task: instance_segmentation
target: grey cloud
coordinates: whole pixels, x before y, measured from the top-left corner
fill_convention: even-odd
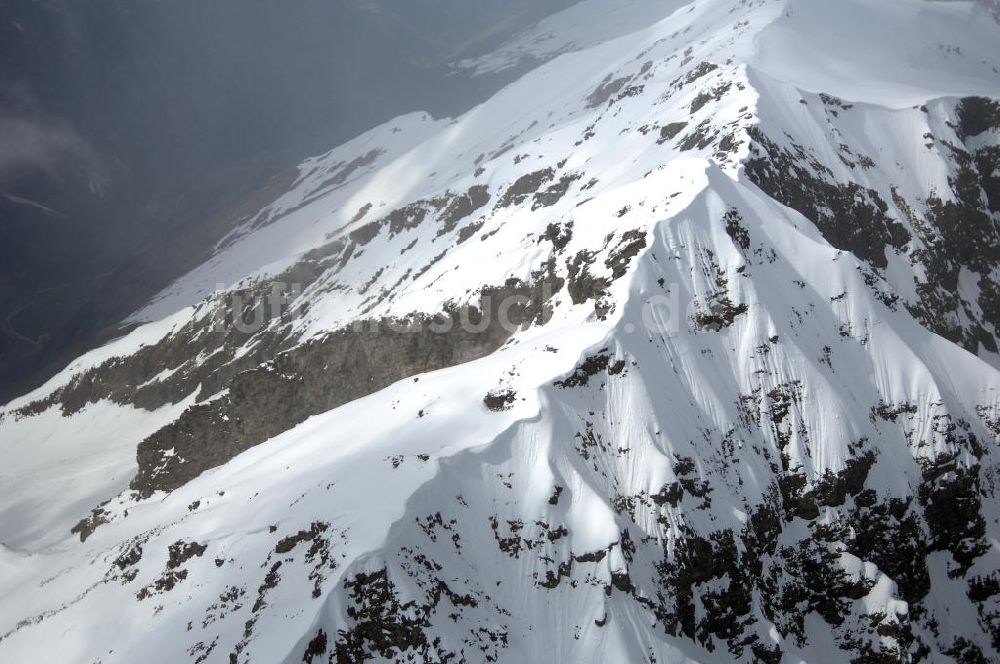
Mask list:
[[[96,151],[66,122],[58,119],[42,119],[11,115],[0,115],[0,181],[4,181],[23,173],[42,171],[51,172],[68,163],[81,163],[89,168],[97,163]]]

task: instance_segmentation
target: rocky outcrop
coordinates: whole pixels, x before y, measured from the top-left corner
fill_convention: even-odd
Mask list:
[[[226,393],[211,401],[191,407],[181,417],[140,443],[137,454],[139,470],[129,486],[142,497],[180,487],[205,471],[221,465],[250,448],[294,427],[308,418],[380,390],[406,377],[475,360],[497,350],[519,327],[547,319],[546,301],[562,287],[558,280],[544,279],[530,285],[515,281],[481,292],[478,304],[447,310],[435,317],[419,315],[406,319],[365,320],[276,355],[273,360],[255,368],[238,373],[225,383]]]
[[[1000,207],[1000,101],[970,96],[953,106],[954,121],[945,119],[959,143],[927,134],[927,149],[936,149],[949,170],[949,192],[933,192],[924,200],[907,200],[891,180],[887,193],[854,182],[841,180],[793,135],[774,141],[758,127],[748,130],[753,143],[745,168],[748,177],[768,195],[812,220],[828,242],[865,260],[877,271],[888,266],[887,252],[905,255],[914,268],[914,285],[919,300],[905,303],[912,314],[929,329],[975,352],[997,353],[1000,336]],[[843,163],[859,174],[872,168],[872,161],[843,144],[839,147]],[[852,106],[823,94],[822,101],[833,118],[852,110]],[[978,293],[971,300],[958,286],[963,269],[974,276]],[[872,277],[873,288],[879,279]]]

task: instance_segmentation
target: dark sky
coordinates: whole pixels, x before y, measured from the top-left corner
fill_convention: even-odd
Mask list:
[[[114,323],[178,275],[203,260],[205,250],[227,230],[232,211],[269,177],[405,111],[426,110],[437,116],[458,114],[497,89],[503,79],[470,80],[447,73],[449,60],[476,53],[574,0],[0,0],[0,402],[29,387],[88,347],[115,333]]]

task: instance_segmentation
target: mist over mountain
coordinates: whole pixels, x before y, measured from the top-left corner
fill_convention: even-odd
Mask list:
[[[3,0],[0,9],[0,269],[0,398],[37,383],[84,349],[116,333],[115,324],[157,290],[204,259],[206,248],[230,229],[245,200],[309,154],[322,151],[401,113],[422,109],[439,116],[457,114],[488,95],[510,76],[471,80],[450,68],[451,61],[481,51],[569,0],[494,2],[308,0],[290,3],[271,0],[165,1]]]

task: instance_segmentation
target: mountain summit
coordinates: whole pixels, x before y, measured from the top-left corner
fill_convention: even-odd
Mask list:
[[[132,315],[133,332],[79,358],[49,383],[0,409],[0,571],[0,659],[96,662],[986,662],[1000,659],[1000,30],[978,3],[916,0],[585,0],[544,20],[486,56],[453,63],[467,76],[525,67],[531,71],[458,119],[406,114],[300,165],[296,179],[213,248],[212,257]]]

